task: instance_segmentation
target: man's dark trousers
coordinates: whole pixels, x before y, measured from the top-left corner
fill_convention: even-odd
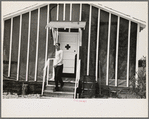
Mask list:
[[[55,89],[58,89],[58,83],[59,81],[61,85],[63,85],[62,74],[63,68],[63,64],[61,65],[59,65],[55,67],[55,85],[56,85]]]

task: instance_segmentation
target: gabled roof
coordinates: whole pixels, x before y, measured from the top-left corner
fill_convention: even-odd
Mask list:
[[[35,4],[31,6],[25,8],[17,11],[3,16],[4,21],[5,20],[9,19],[13,17],[20,16],[18,15],[24,14],[28,12],[32,11],[45,6],[49,4],[47,3],[42,4],[44,3],[40,4]]]
[[[130,16],[131,15],[127,15],[125,14],[120,12],[108,7],[104,6],[100,4],[91,3],[87,3],[88,4],[93,6],[97,8],[99,8],[105,11],[118,16],[124,18],[128,20],[130,20],[136,23],[139,23],[142,30],[143,29],[146,27],[146,22]],[[3,17],[4,20],[11,19],[9,18],[15,17],[28,12],[32,11],[45,6],[51,3],[41,3],[43,4],[39,3],[41,4],[36,4],[21,10],[19,10],[15,12],[8,14],[4,16]],[[54,3],[52,4],[56,4],[58,3]],[[79,4],[81,3],[77,3],[75,4]],[[86,3],[82,3],[82,4],[86,4]]]
[[[113,9],[106,6],[100,5],[102,4],[97,4],[91,3],[92,6],[93,4],[93,6],[101,9],[105,11],[118,16],[126,19],[132,21],[136,23],[139,23],[141,28],[143,29],[147,26],[146,25],[145,26],[146,22],[138,19],[129,15],[123,13],[119,11]]]

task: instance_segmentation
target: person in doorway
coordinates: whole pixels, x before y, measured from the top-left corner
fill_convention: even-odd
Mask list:
[[[58,91],[63,87],[64,83],[62,79],[63,64],[63,50],[60,49],[60,43],[56,43],[55,45],[56,51],[54,64],[55,74],[55,88],[52,90],[57,91]],[[60,86],[61,88],[58,87],[58,82],[60,82]]]

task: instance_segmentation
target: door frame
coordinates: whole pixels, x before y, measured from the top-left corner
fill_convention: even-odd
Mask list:
[[[59,41],[59,34],[67,34],[65,35],[70,34],[77,34],[78,35],[77,42],[77,54],[76,52],[77,56],[76,63],[74,69],[74,74],[72,73],[63,73],[63,77],[67,76],[68,77],[76,77],[76,71],[77,73],[76,69],[77,71],[77,65],[79,60],[80,48],[82,38],[81,40],[80,37],[80,33],[82,32],[58,32],[58,43]]]

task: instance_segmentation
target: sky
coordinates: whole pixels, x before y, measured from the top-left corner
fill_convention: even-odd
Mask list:
[[[106,6],[119,11],[129,15],[138,19],[142,20],[146,22],[146,27],[145,29],[141,31],[139,40],[139,46],[138,59],[142,58],[142,56],[147,56],[147,47],[148,43],[147,41],[148,37],[147,39],[148,27],[148,2],[113,2],[115,1],[111,2],[102,2],[98,1],[100,2],[94,2],[98,4],[98,3],[104,5],[102,6]],[[42,3],[44,2],[33,2],[25,1],[21,2],[7,1],[6,2],[2,2],[2,14],[3,16],[22,9],[33,5]]]

